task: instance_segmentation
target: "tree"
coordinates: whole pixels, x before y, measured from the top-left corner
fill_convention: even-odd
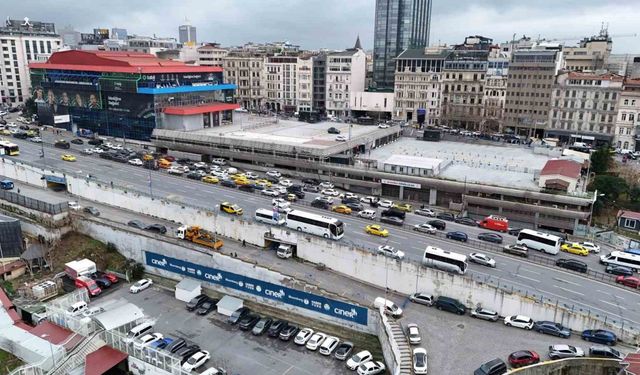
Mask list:
[[[37,113],[37,105],[35,101],[32,97],[29,97],[24,103],[24,113],[29,117]]]
[[[605,146],[600,148],[593,153],[590,158],[591,164],[591,170],[596,174],[602,174],[607,172],[612,164],[612,158],[609,147]]]
[[[629,186],[625,180],[617,176],[601,175],[597,175],[588,187],[588,190],[593,191],[597,190],[598,194],[605,194],[601,199],[603,203],[612,203],[618,199],[623,194],[629,192]]]

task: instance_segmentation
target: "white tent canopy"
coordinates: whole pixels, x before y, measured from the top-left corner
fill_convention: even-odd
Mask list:
[[[230,316],[234,311],[242,307],[243,307],[243,300],[230,296],[226,295],[217,303],[217,312],[221,314],[226,316]]]
[[[140,308],[134,304],[130,303],[126,303],[120,306],[108,309],[103,313],[94,316],[93,319],[101,325],[106,330],[111,330],[125,325],[138,320],[144,318],[144,314]]]

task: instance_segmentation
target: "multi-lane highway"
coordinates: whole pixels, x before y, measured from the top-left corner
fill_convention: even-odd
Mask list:
[[[625,324],[640,327],[640,293],[610,284],[592,280],[564,270],[535,264],[527,260],[497,253],[490,255],[496,259],[497,267],[493,269],[471,264],[469,275],[477,279],[540,298],[549,299],[571,307],[616,320],[625,320]],[[21,148],[19,159],[46,166],[53,169],[84,175],[89,174],[102,181],[145,192],[150,192],[148,179],[151,174],[153,195],[216,210],[220,202],[227,201],[238,204],[243,207],[248,217],[258,208],[267,208],[271,206],[271,198],[215,185],[206,184],[181,177],[169,175],[163,171],[152,171],[91,156],[81,155],[79,151],[85,146],[72,145],[71,151],[45,147],[45,158],[40,157],[40,145],[20,140],[14,140]],[[411,231],[409,227],[399,228],[385,225],[390,231],[390,237],[385,239],[365,234],[364,228],[370,221],[352,216],[331,214],[342,219],[346,227],[345,237],[342,241],[373,250],[382,244],[389,244],[405,252],[407,257],[419,261],[426,246],[433,245],[464,254],[479,250],[468,245]],[[447,230],[460,230],[466,232],[471,239],[484,230],[447,222]],[[603,270],[594,254],[585,258],[567,254],[562,254],[556,257],[575,257],[587,262],[592,269]],[[425,218],[408,213],[406,223],[410,225],[424,222]],[[62,161],[60,156],[65,153],[74,153],[78,160],[72,163]],[[293,204],[298,208],[310,211],[326,213],[328,212],[303,205]],[[43,132],[45,143],[52,143],[55,136],[49,132]],[[515,237],[505,236],[506,243],[515,243]],[[309,195],[304,201],[310,202],[313,197]]]

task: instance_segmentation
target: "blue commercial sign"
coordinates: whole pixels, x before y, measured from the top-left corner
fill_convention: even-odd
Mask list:
[[[291,305],[366,326],[368,319],[368,312],[366,308],[290,288],[240,275],[161,255],[153,252],[145,251],[146,265],[197,279],[214,284],[278,301]]]

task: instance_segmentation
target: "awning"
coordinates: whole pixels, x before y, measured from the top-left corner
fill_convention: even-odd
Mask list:
[[[95,351],[88,354],[85,360],[85,375],[100,375],[104,374],[128,357],[128,354],[122,352],[107,346],[103,346]]]
[[[212,112],[219,112],[227,110],[232,110],[240,108],[240,104],[232,103],[213,103],[211,104],[202,105],[196,106],[179,106],[166,107],[164,111],[165,114],[174,115],[190,115],[207,113]]]

